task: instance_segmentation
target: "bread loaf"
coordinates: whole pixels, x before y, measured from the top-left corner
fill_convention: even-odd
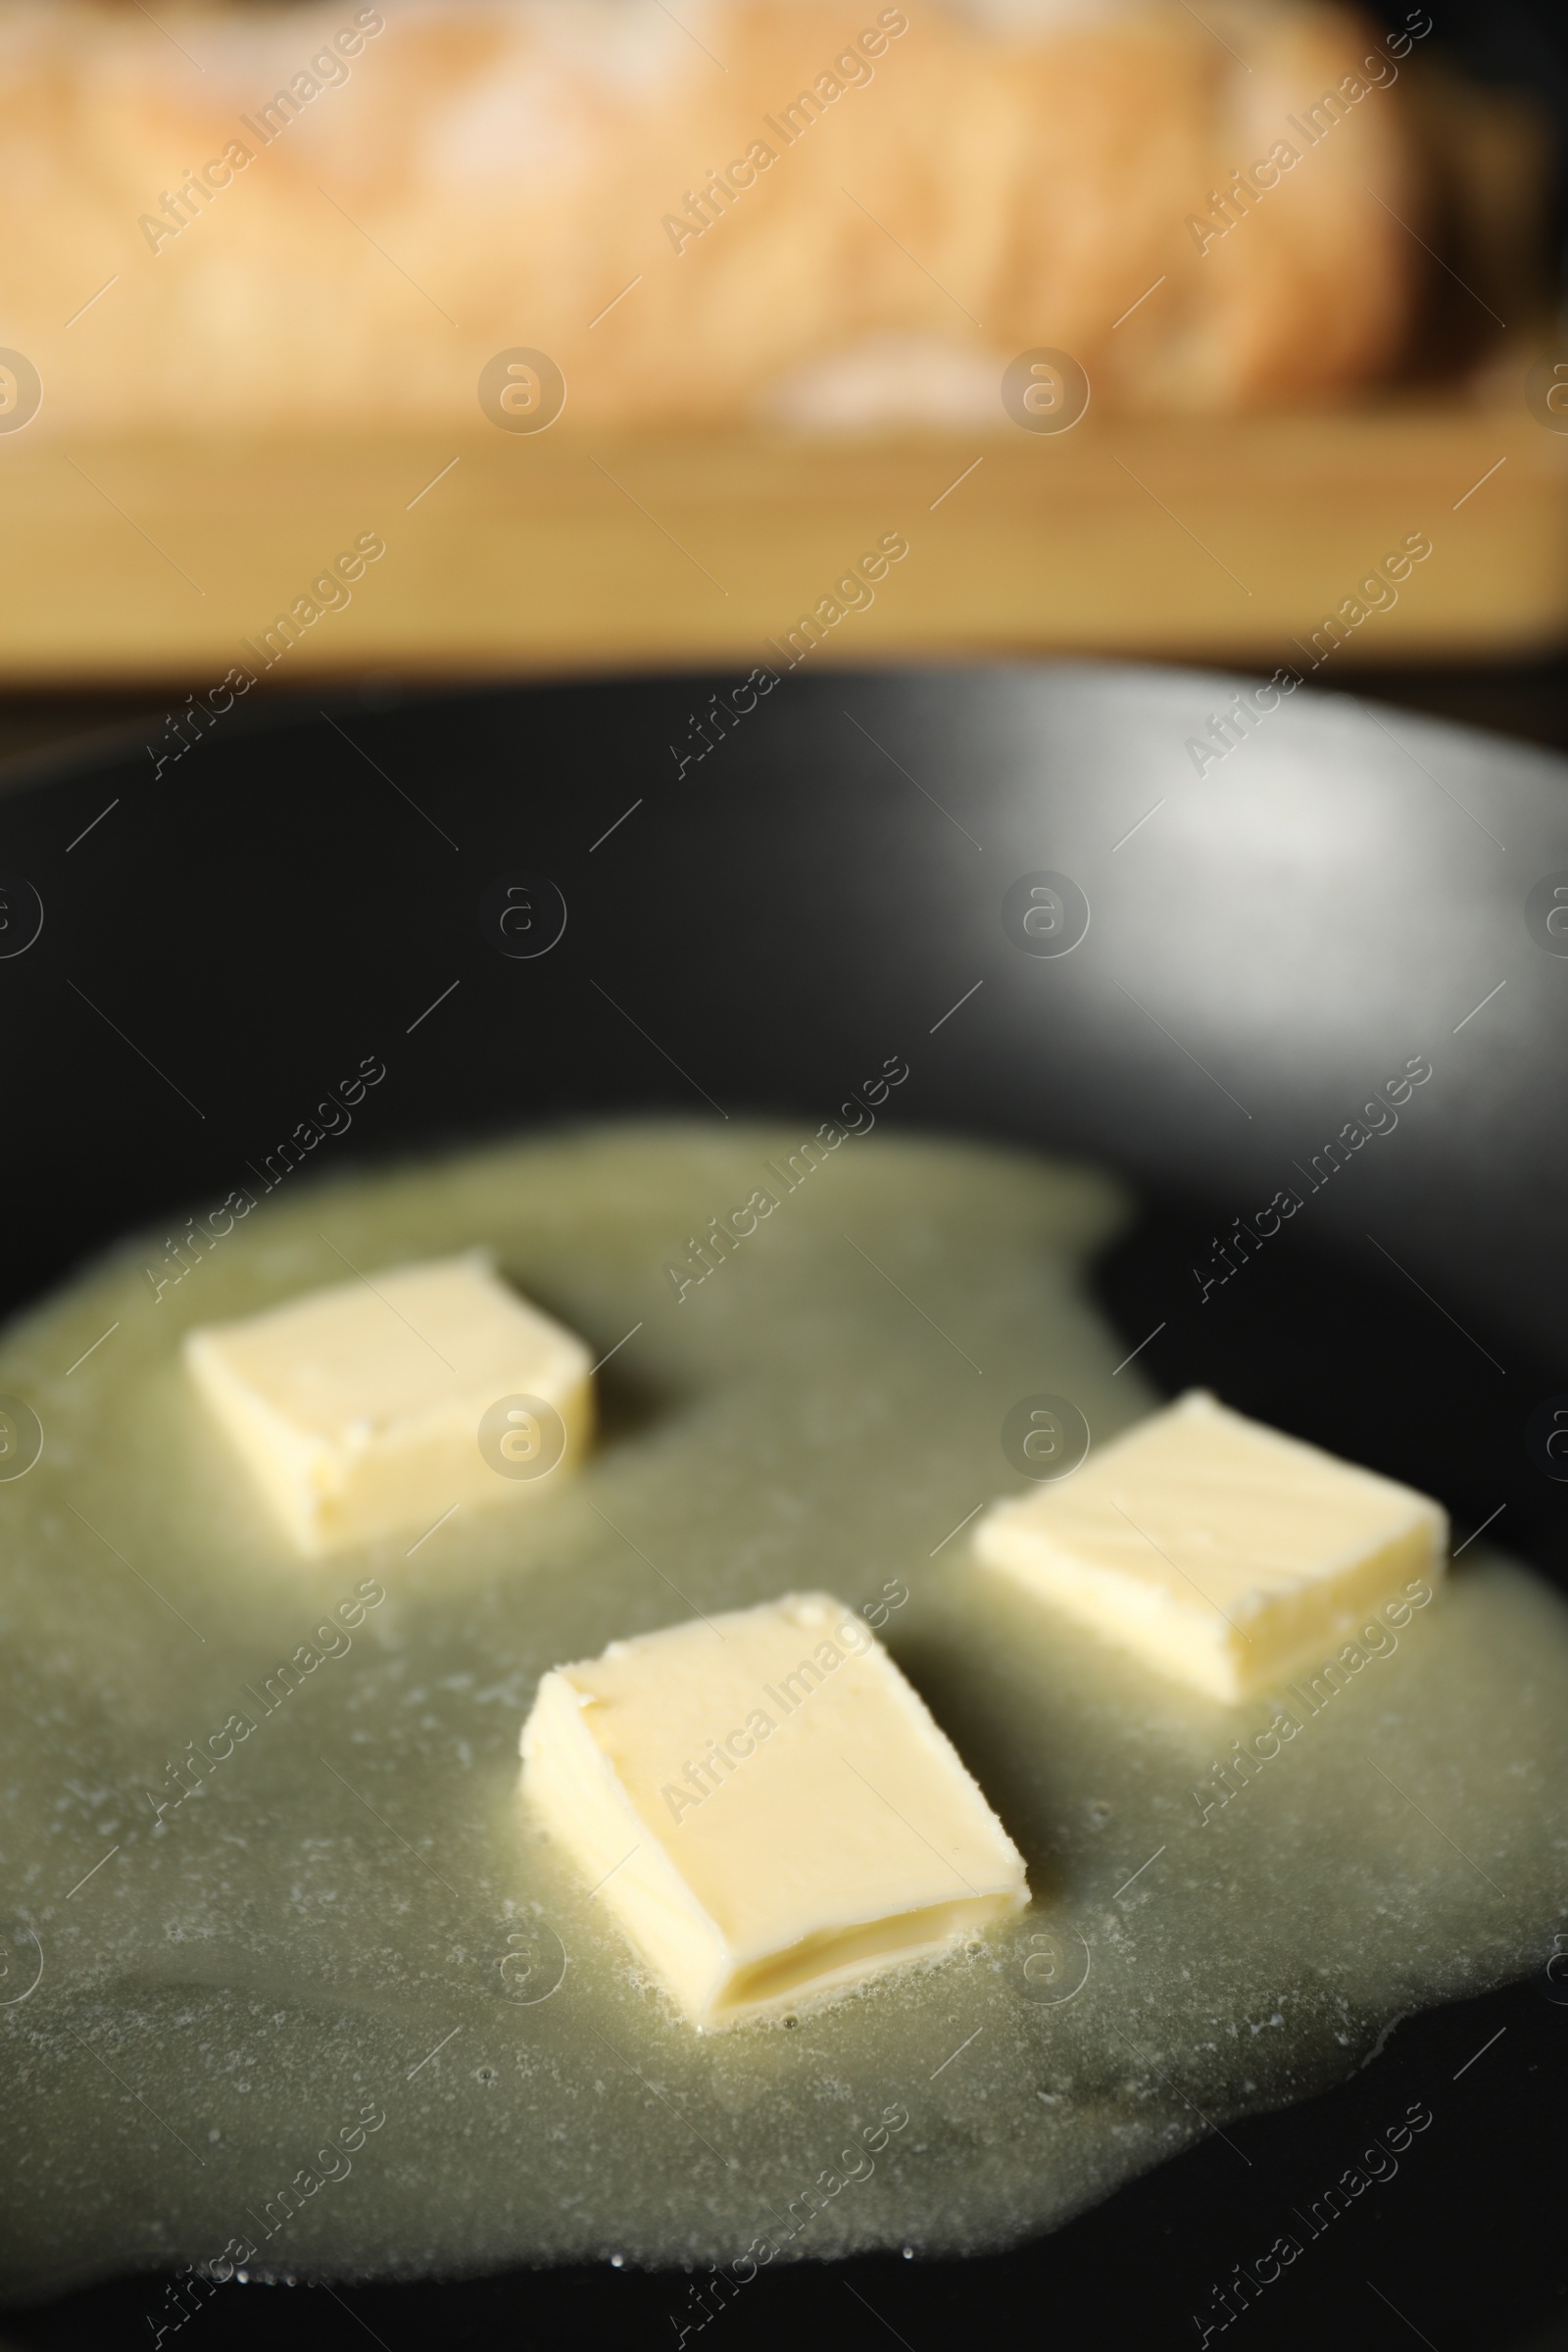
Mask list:
[[[389,430],[478,423],[480,374],[499,352],[539,351],[562,372],[565,428],[682,430],[767,418],[825,429],[899,421],[1000,422],[1002,369],[1043,346],[1070,354],[1107,409],[1222,412],[1341,395],[1389,368],[1408,331],[1423,191],[1404,122],[1398,48],[1336,6],[1144,0],[1091,9],[1019,0],[401,0],[290,7],[131,9],[77,0],[13,0],[0,14],[1,344],[23,353],[42,385],[36,431]]]

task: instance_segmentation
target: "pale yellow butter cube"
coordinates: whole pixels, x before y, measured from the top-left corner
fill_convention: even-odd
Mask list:
[[[546,1490],[576,1465],[591,1437],[593,1415],[590,1351],[574,1335],[511,1290],[481,1253],[474,1253],[358,1277],[240,1320],[194,1329],[183,1344],[190,1372],[276,1515],[302,1550],[318,1553],[433,1521],[453,1506]]]
[[[927,1957],[1028,1901],[1023,1861],[947,1738],[859,1616],[829,1596],[812,1593],[701,1620],[611,1645],[599,1658],[546,1674],[521,1738],[524,1788],[542,1819],[693,2023],[705,2027],[797,2005],[893,1965]]]
[[[973,1539],[980,1557],[1165,1673],[1230,1701],[1328,1657],[1365,1622],[1366,1614],[1413,1581],[1438,1579],[1447,1559],[1448,1522],[1441,1505],[1412,1490],[1230,1411],[1206,1392],[1193,1391],[1092,1454],[1077,1474],[992,1507]]]

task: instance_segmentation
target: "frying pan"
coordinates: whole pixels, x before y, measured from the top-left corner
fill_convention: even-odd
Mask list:
[[[1102,1304],[1162,1391],[1203,1382],[1256,1415],[1441,1494],[1464,1535],[1480,1526],[1561,1582],[1568,1498],[1549,1439],[1568,1395],[1568,766],[1550,755],[1313,689],[1174,670],[1068,665],[593,683],[402,700],[391,687],[223,711],[178,755],[172,730],[17,775],[0,808],[9,926],[0,957],[8,1210],[0,1288],[15,1308],[126,1228],[220,1196],[364,1054],[389,1071],[333,1165],[584,1113],[830,1116],[851,1074],[896,1054],[910,1064],[896,1119],[1076,1153],[1125,1172],[1146,1208],[1097,1272]],[[924,2347],[1001,2328],[1077,2343],[1199,2343],[1212,2287],[1273,2236],[1276,2215],[1414,2097],[1438,2114],[1426,2161],[1291,2272],[1289,2288],[1235,2323],[1274,2345],[1544,2347],[1568,2309],[1559,2180],[1568,2018],[1543,1955],[1535,1982],[1401,2023],[1350,2082],[1297,2109],[1232,2126],[1034,2246],[967,2263],[879,2258],[765,2274],[712,2340]],[[668,2340],[685,2280],[605,2268],[339,2291],[231,2284],[188,2326],[229,2345],[476,2344]],[[11,2339],[34,2347],[143,2342],[144,2279],[110,2282],[8,2317]],[[1505,2028],[1486,2065],[1462,2063]]]

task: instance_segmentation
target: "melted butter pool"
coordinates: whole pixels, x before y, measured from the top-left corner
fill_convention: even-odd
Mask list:
[[[1006,1409],[1041,1391],[1070,1396],[1100,1441],[1157,1402],[1081,1295],[1080,1264],[1126,1214],[1109,1184],[997,1150],[858,1139],[812,1172],[716,1272],[677,1302],[663,1267],[800,1141],[785,1132],[623,1127],[488,1151],[269,1200],[156,1302],[139,1247],[117,1255],[5,1336],[0,1389],[32,1404],[46,1436],[37,1467],[1,1487],[0,2073],[6,2085],[0,2284],[17,2294],[141,2264],[242,2264],[252,2275],[402,2276],[569,2258],[737,2265],[907,2245],[928,2253],[1002,2247],[1065,2220],[1218,2123],[1299,2098],[1354,2068],[1395,2014],[1522,1975],[1551,1943],[1568,1840],[1568,1610],[1531,1574],[1473,1548],[1446,1591],[1205,1818],[1214,1766],[1270,1722],[1269,1700],[1226,1708],[1152,1678],[974,1567],[960,1522],[1017,1482],[999,1445]],[[694,2035],[517,1799],[517,1734],[543,1669],[685,1616],[819,1586],[867,1610],[963,1753],[1026,1857],[1035,1902],[1015,1925],[785,2025]],[[478,1244],[604,1354],[602,1448],[578,1481],[308,1564],[276,1539],[179,1370],[179,1333],[345,1277]],[[317,1631],[365,1589],[385,1593],[350,1631]]]

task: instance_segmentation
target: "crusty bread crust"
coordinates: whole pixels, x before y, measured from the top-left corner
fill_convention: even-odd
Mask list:
[[[26,353],[45,384],[37,429],[206,432],[478,423],[478,372],[498,350],[542,348],[565,374],[565,427],[683,429],[768,416],[828,426],[924,415],[1001,421],[1000,369],[1021,350],[1059,347],[1087,368],[1096,404],[1122,410],[1221,412],[1334,397],[1385,371],[1401,352],[1411,317],[1422,195],[1396,68],[1360,21],[1337,7],[1205,0],[1202,22],[1176,0],[1139,0],[1118,10],[941,0],[682,0],[676,18],[653,0],[447,0],[141,12],[80,0],[13,0],[0,17],[0,236],[6,254],[0,342]],[[1283,142],[1297,154],[1261,188],[1251,171]],[[1340,92],[1314,137],[1307,109]],[[1215,210],[1238,171],[1250,194]]]

